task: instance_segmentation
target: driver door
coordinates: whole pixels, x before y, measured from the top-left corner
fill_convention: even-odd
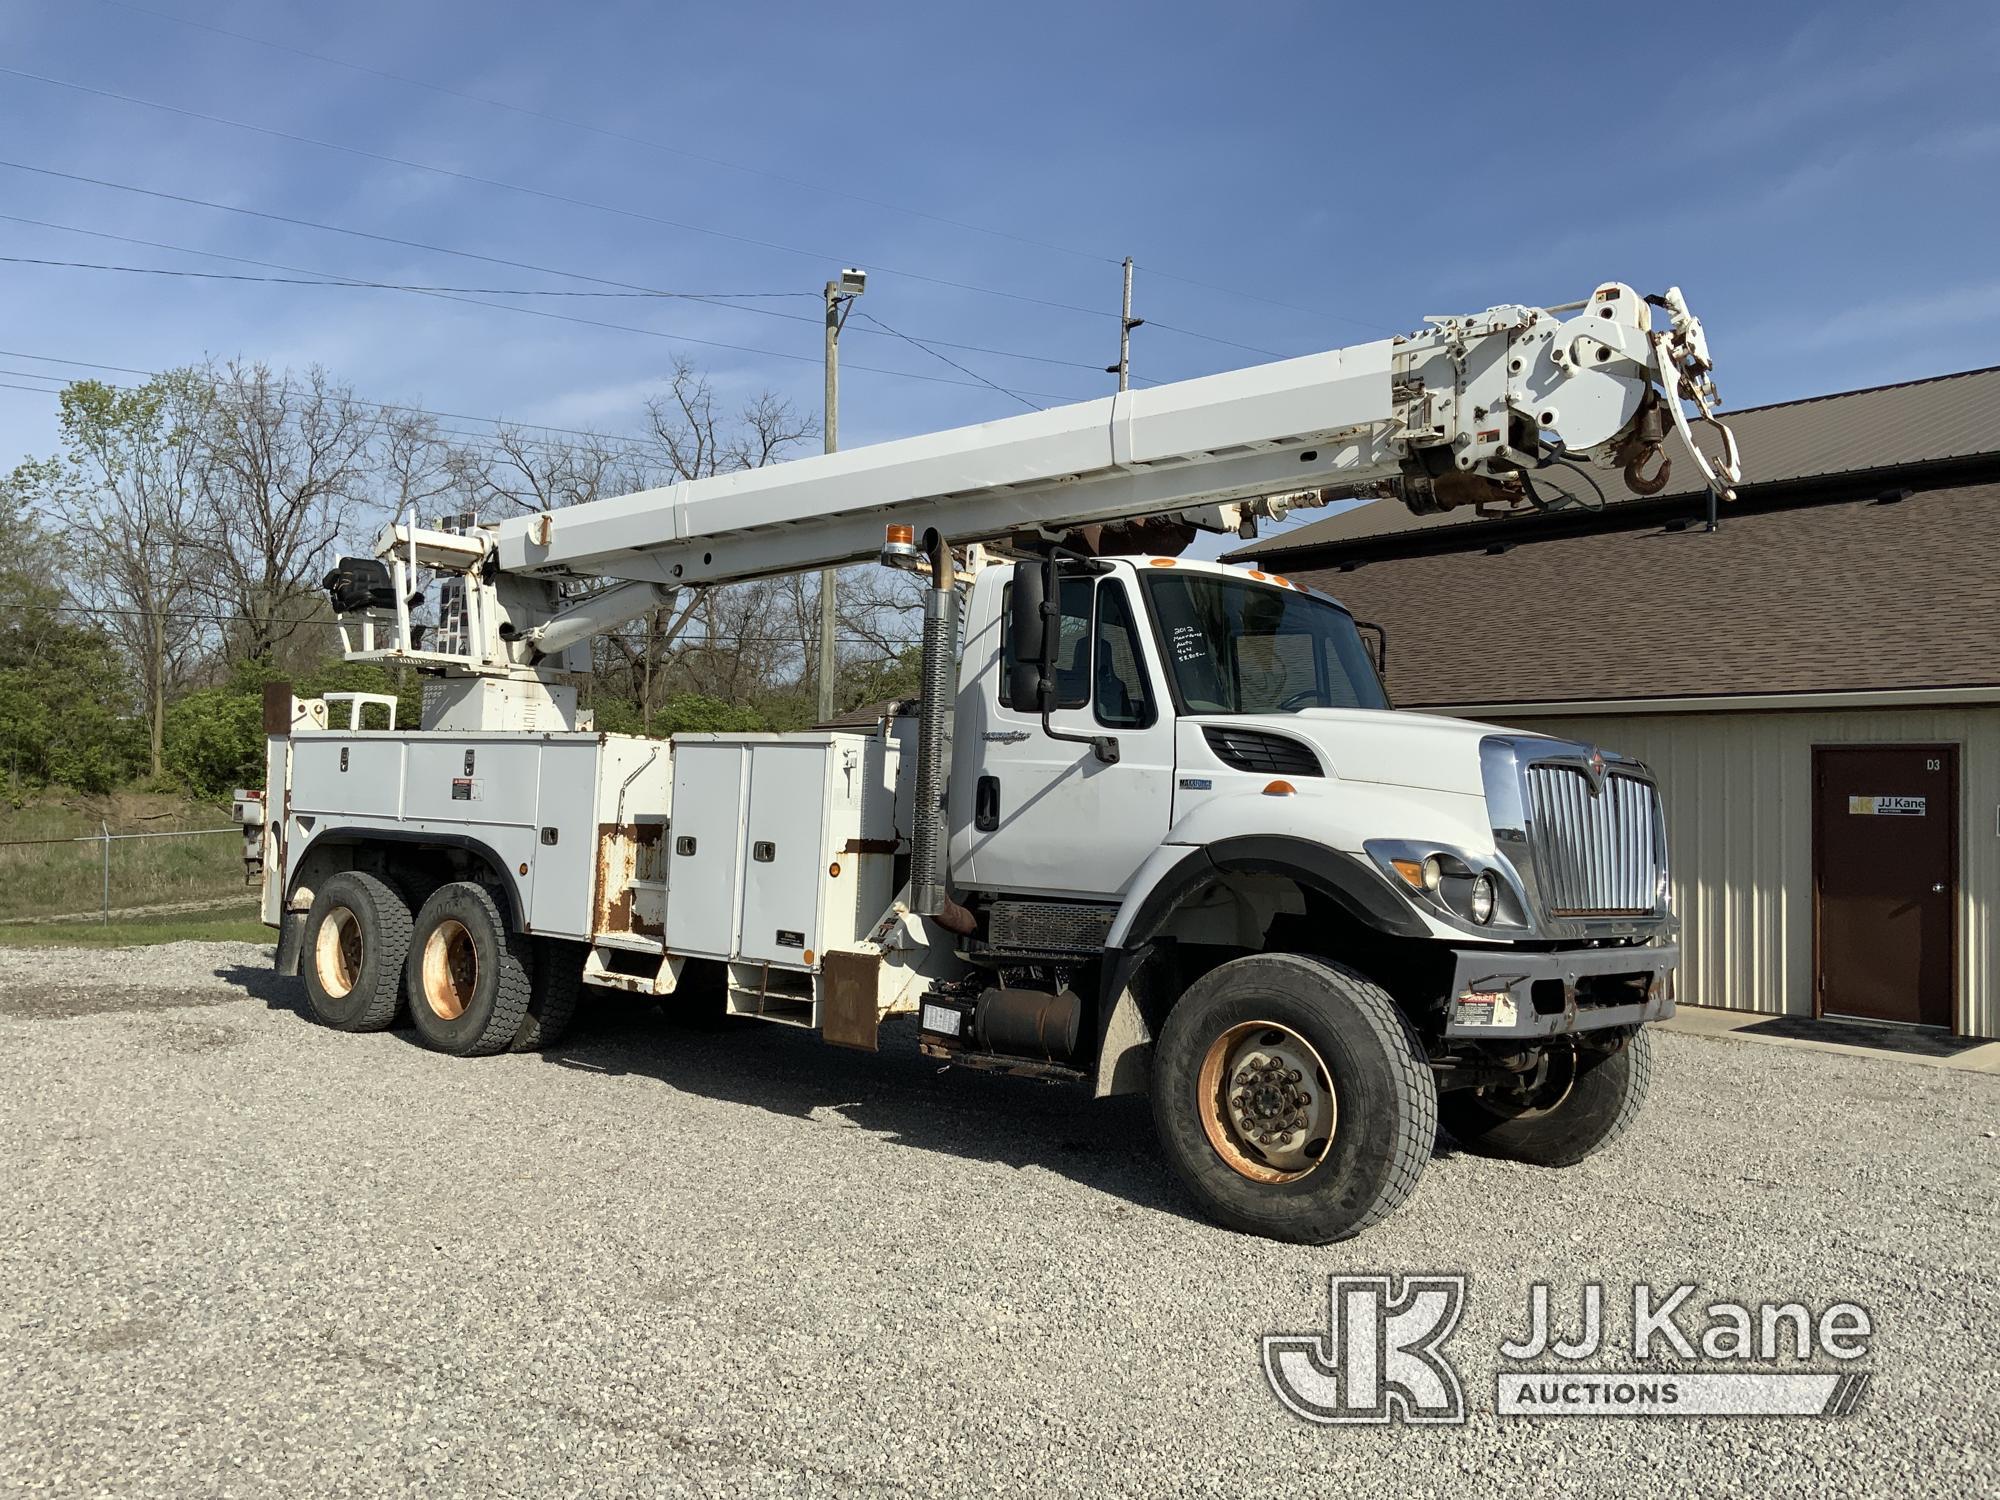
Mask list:
[[[973,775],[971,818],[961,883],[989,892],[1107,900],[1122,894],[1143,861],[1158,847],[1170,827],[1174,780],[1173,717],[1140,603],[1129,581],[1115,574],[1063,578],[1060,586],[1061,632],[1055,663],[1058,702],[1050,726],[1065,735],[1115,737],[1120,758],[1104,763],[1089,743],[1049,737],[1038,713],[1007,701],[1009,659],[1002,653],[996,681],[980,681],[976,718],[982,723]]]

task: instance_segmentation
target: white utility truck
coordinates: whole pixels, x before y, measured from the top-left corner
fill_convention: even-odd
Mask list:
[[[1364,631],[1337,602],[1285,579],[1179,557],[1197,528],[1236,531],[1336,494],[1387,494],[1416,510],[1540,506],[1550,466],[1620,468],[1637,488],[1656,487],[1669,423],[1721,494],[1738,476],[1702,333],[1677,291],[1652,299],[1610,283],[1568,308],[1502,306],[1407,336],[484,525],[390,524],[372,557],[344,559],[327,581],[350,657],[429,671],[422,727],[365,725],[368,702],[269,696],[267,792],[245,799],[282,973],[301,974],[314,1013],[336,1028],[384,1029],[406,1012],[426,1044],[467,1057],[549,1045],[591,985],[817,1030],[828,1043],[873,1050],[884,1018],[912,1013],[921,1050],[954,1063],[1074,1080],[1102,1095],[1150,1089],[1162,1147],[1205,1210],[1226,1225],[1283,1239],[1330,1242],[1378,1222],[1410,1194],[1441,1117],[1465,1144],[1549,1166],[1577,1162],[1627,1125],[1647,1085],[1647,1022],[1671,1013],[1676,948],[1660,802],[1646,767],[1587,745],[1391,709]],[[643,737],[595,733],[568,680],[591,640],[688,589],[875,558],[923,579],[922,699],[865,731]],[[1721,457],[1704,457],[1689,421],[1714,422]],[[1475,622],[1505,617],[1473,600],[1437,600]]]

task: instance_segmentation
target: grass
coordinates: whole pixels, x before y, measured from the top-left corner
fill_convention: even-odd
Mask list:
[[[119,947],[152,945],[180,941],[233,941],[267,943],[275,941],[275,932],[252,917],[200,912],[109,923],[89,922],[38,923],[0,926],[0,947]]]
[[[101,798],[48,796],[18,808],[0,807],[0,918],[57,916],[97,911],[104,900],[105,846],[93,840],[104,824],[114,833],[222,830],[185,838],[113,839],[110,850],[110,906],[115,909],[252,895],[244,882],[240,833],[233,836],[226,809],[169,795],[123,793]],[[73,839],[81,837],[94,841],[7,845],[8,841]]]

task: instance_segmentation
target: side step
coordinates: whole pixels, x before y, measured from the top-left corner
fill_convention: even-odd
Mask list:
[[[822,1024],[814,973],[773,967],[767,964],[734,962],[728,965],[727,1014],[753,1016],[776,1023],[816,1029]]]

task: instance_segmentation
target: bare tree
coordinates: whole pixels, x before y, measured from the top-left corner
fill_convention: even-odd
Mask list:
[[[201,537],[210,458],[207,430],[214,407],[214,388],[206,370],[180,369],[157,375],[138,388],[119,389],[93,381],[73,383],[59,397],[66,461],[41,466],[36,508],[61,520],[76,543],[80,564],[73,583],[78,596],[100,611],[109,629],[122,642],[138,671],[149,718],[150,773],[160,775],[167,697],[199,660],[213,632],[201,606],[214,556]]]
[[[499,426],[489,445],[477,452],[468,449],[466,476],[479,509],[551,510],[591,501],[613,491],[609,482],[625,457],[617,442],[597,436],[539,438],[528,430],[510,424]]]
[[[203,428],[207,449],[203,475],[208,505],[200,532],[213,557],[212,579],[217,603],[240,620],[236,649],[247,658],[266,660],[294,631],[339,543],[348,536],[368,488],[377,423],[372,410],[316,366],[296,380],[265,365],[231,363],[216,376],[213,401]]]
[[[693,592],[670,609],[657,610],[607,639],[610,650],[623,666],[647,727],[658,704],[674,690],[699,692],[738,703],[802,665],[804,652],[792,655],[791,630],[778,628],[790,603],[782,582],[764,582]],[[818,433],[818,423],[771,392],[760,394],[731,416],[722,412],[710,380],[687,359],[677,359],[664,392],[646,404],[658,460],[649,483],[684,481],[764,466]]]
[[[448,440],[431,414],[412,410],[387,410],[378,426],[373,454],[373,496],[375,505],[392,518],[413,509],[420,518],[475,511],[485,475],[481,456]]]

